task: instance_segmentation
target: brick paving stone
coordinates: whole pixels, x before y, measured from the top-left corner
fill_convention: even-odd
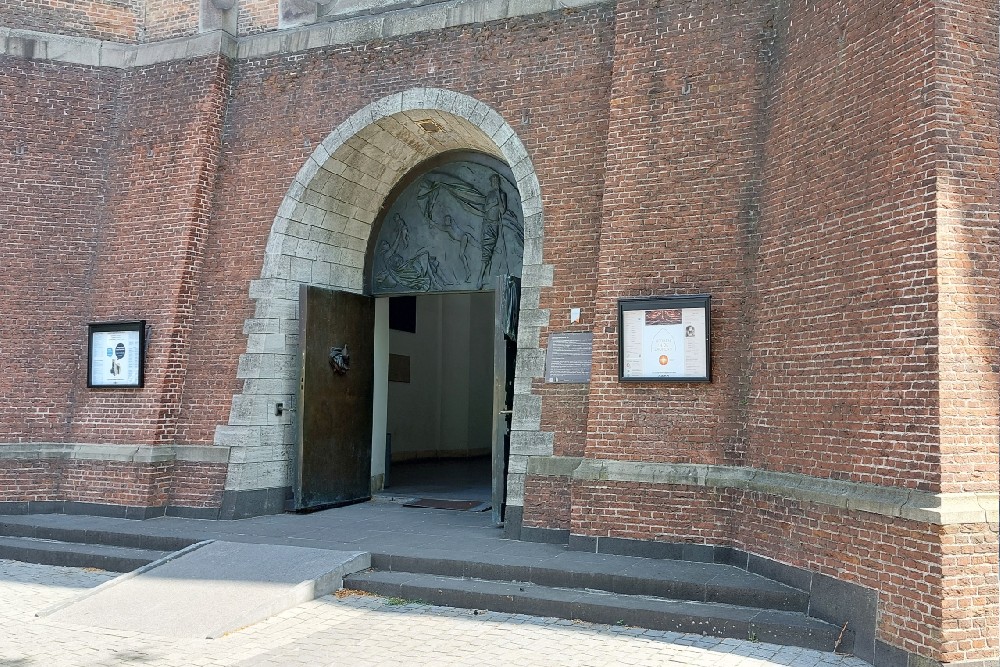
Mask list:
[[[137,664],[162,666],[247,667],[350,667],[354,665],[459,666],[482,664],[484,655],[494,664],[531,667],[540,664],[570,667],[609,666],[652,667],[869,667],[859,659],[792,647],[523,615],[448,608],[365,595],[344,594],[317,599],[218,639],[172,639],[133,632],[69,625],[34,616],[35,612],[69,599],[116,576],[102,571],[30,564],[0,560],[0,638],[0,664],[14,664],[20,667],[88,667]]]

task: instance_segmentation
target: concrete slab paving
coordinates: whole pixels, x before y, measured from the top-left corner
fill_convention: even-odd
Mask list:
[[[253,624],[300,604],[340,589],[345,575],[365,569],[371,564],[368,553],[303,548],[294,546],[212,541],[187,550],[178,557],[165,560],[134,575],[124,575],[104,585],[100,590],[50,614],[53,621],[110,629],[140,632],[169,637],[217,637]]]

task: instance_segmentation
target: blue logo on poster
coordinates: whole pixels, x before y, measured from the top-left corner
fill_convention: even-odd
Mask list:
[[[113,356],[114,353],[113,348],[109,348],[111,347],[107,348],[107,355],[109,358]]]

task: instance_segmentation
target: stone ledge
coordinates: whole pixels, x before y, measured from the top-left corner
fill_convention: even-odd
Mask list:
[[[167,462],[181,462],[228,464],[230,451],[228,447],[193,445],[165,445],[161,446],[72,443],[0,443],[0,460],[60,459],[148,464]]]
[[[356,11],[337,16],[329,16],[309,25],[236,38],[222,30],[145,44],[131,44],[6,27],[0,27],[0,55],[33,60],[107,68],[126,69],[219,54],[231,59],[252,59],[295,54],[308,50],[396,37],[446,28],[606,4],[608,0],[443,0],[420,5],[412,0],[387,3],[355,3]]]
[[[936,525],[945,525],[1000,522],[1000,496],[996,493],[932,493],[897,487],[889,487],[813,477],[807,475],[728,466],[636,462],[549,456],[534,456],[527,460],[527,475],[569,477],[575,480],[632,482],[694,486],[716,489],[737,488],[854,511],[860,511]]]
[[[219,54],[231,58],[237,58],[237,40],[226,32],[217,31],[145,44],[129,44],[28,30],[0,27],[0,56],[5,55],[31,60],[120,69],[151,65]]]

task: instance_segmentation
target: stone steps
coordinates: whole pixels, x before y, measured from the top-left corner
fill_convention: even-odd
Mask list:
[[[345,577],[344,588],[404,599],[420,600],[439,605],[536,615],[742,639],[750,639],[826,651],[852,652],[854,633],[807,615],[810,601],[806,592],[729,565],[594,554],[567,553],[564,561],[543,563],[503,555],[451,559],[372,553],[372,570]]]
[[[843,640],[838,647],[839,628],[801,613],[753,607],[672,599],[646,595],[631,595],[584,589],[549,587],[526,582],[484,580],[405,572],[370,571],[345,577],[344,588],[396,598],[422,601],[438,605],[581,620],[591,622],[767,642],[826,651],[850,651],[851,646]]]
[[[165,551],[73,542],[27,537],[12,537],[0,536],[0,558],[40,564],[76,567],[88,567],[117,572],[128,572],[166,556],[169,552]]]
[[[372,553],[372,567],[378,570],[430,574],[473,579],[526,582],[549,587],[591,590],[630,595],[646,595],[672,599],[726,604],[805,613],[808,609],[809,597],[803,591],[729,565],[590,554],[567,554],[567,558],[558,565],[508,557],[452,559],[394,555]]]
[[[196,540],[166,536],[156,536],[80,528],[72,528],[19,521],[0,521],[0,558],[41,564],[77,567],[90,567],[117,572],[128,572],[159,559],[172,552],[193,544]]]

